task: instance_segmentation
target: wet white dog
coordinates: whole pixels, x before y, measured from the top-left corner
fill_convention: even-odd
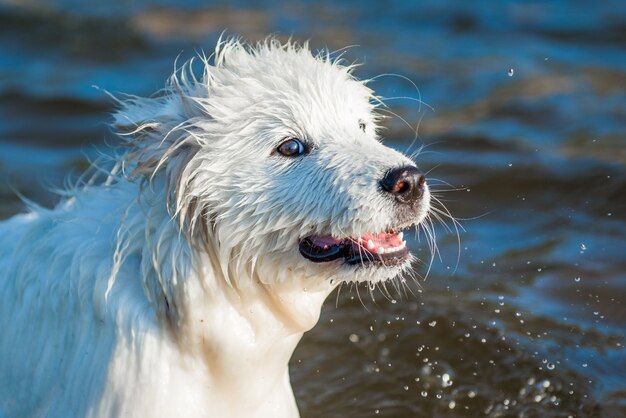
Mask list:
[[[298,417],[298,412],[289,381],[288,361],[301,336],[317,322],[323,301],[338,283],[346,281],[384,281],[409,268],[411,258],[400,231],[423,221],[429,209],[430,193],[412,160],[379,142],[373,92],[351,75],[351,69],[326,56],[315,56],[305,47],[270,40],[252,47],[232,40],[220,42],[211,61],[202,58],[203,75],[194,78],[190,65],[175,73],[164,92],[153,98],[129,97],[121,101],[114,123],[130,147],[102,185],[89,184],[68,193],[67,199],[51,210],[35,208],[0,224],[0,418],[45,417]]]

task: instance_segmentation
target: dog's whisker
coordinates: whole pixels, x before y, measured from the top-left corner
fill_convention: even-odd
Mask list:
[[[405,76],[399,74],[391,73],[383,73],[385,74],[380,74],[368,80],[368,81],[373,81],[379,78],[384,77],[395,77],[400,78],[410,83],[416,91],[418,95],[418,99],[412,99],[419,103],[418,112],[421,112],[421,106],[422,104],[428,107],[432,111],[434,111],[434,108],[422,101],[421,97],[421,93],[419,87],[409,78]]]

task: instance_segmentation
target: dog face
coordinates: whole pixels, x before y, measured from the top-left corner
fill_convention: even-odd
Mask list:
[[[382,281],[394,276],[409,266],[411,257],[401,231],[422,222],[428,213],[430,196],[428,186],[412,160],[382,144],[378,138],[372,91],[350,74],[351,68],[342,66],[328,57],[313,56],[307,48],[269,42],[252,49],[228,40],[217,49],[213,66],[204,61],[205,71],[202,80],[174,77],[170,94],[153,107],[172,119],[165,124],[150,126],[160,139],[161,152],[151,151],[149,146],[139,147],[140,161],[163,161],[173,180],[177,211],[187,224],[205,225],[221,264],[229,269],[257,269],[271,280],[287,280],[295,274],[339,281]],[[145,113],[151,106],[144,103],[137,113]],[[125,115],[133,114],[128,107]]]

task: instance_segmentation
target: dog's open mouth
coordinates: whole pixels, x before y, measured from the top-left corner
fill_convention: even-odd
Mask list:
[[[403,233],[392,230],[386,232],[367,234],[354,238],[337,239],[329,235],[312,235],[301,240],[299,244],[299,251],[304,257],[314,262],[327,262],[343,258],[347,264],[371,264],[389,266],[395,266],[404,263],[409,256],[409,251],[403,238]]]

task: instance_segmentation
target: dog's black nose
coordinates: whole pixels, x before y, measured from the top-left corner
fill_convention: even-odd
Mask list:
[[[420,199],[424,191],[425,177],[415,166],[405,166],[398,168],[392,169],[388,171],[380,182],[381,187],[385,192],[389,193],[395,197],[397,201],[403,204],[411,204]]]

